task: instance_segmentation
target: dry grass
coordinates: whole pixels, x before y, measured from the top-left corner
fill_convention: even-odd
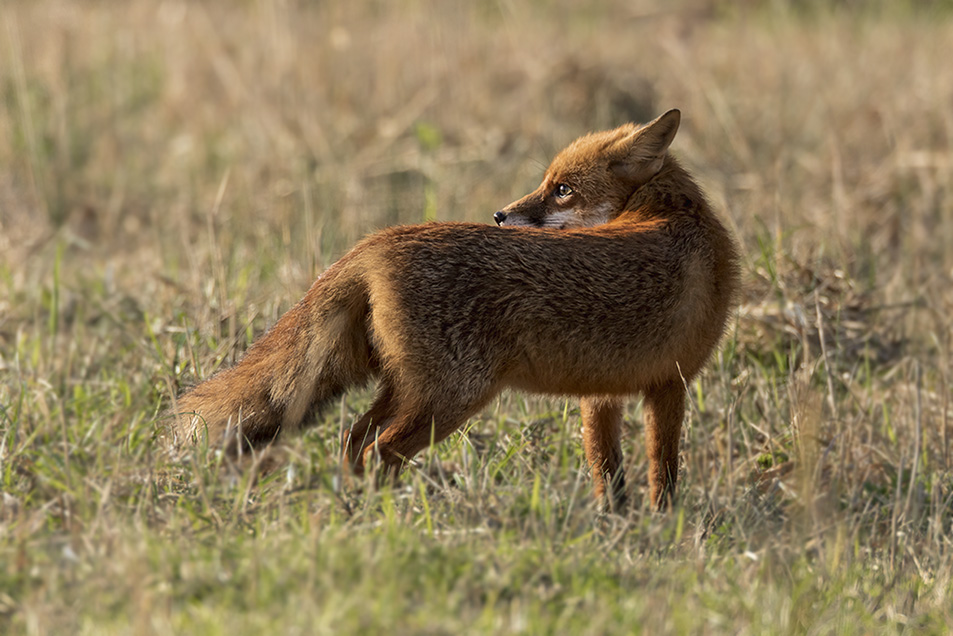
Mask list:
[[[953,21],[944,3],[807,4],[769,3],[603,3],[598,9],[570,3],[364,3],[8,0],[0,8],[0,631],[13,633],[352,632],[388,628],[398,632],[946,633],[953,620],[951,409],[953,278]],[[624,518],[596,519],[589,504],[574,403],[508,394],[454,438],[423,456],[401,490],[361,493],[338,488],[337,431],[368,403],[356,393],[304,438],[291,442],[281,469],[260,481],[220,470],[203,452],[180,464],[161,458],[152,440],[172,393],[232,361],[359,237],[377,227],[434,218],[489,221],[493,211],[535,186],[552,153],[582,132],[649,118],[673,105],[685,116],[674,150],[697,175],[745,247],[745,295],[722,351],[696,386],[684,444],[681,507],[665,516],[639,508]],[[646,482],[635,403],[627,457],[637,500]]]

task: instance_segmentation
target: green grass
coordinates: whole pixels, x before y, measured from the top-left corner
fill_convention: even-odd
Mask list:
[[[858,3],[736,3],[579,6],[505,3],[383,5],[132,1],[122,4],[12,0],[0,5],[0,633],[492,633],[945,634],[953,624],[953,475],[950,456],[953,228],[952,22],[947,2]],[[235,361],[253,340],[299,298],[315,276],[366,232],[395,223],[459,219],[490,222],[492,212],[535,187],[551,154],[583,132],[652,117],[670,107],[681,107],[684,120],[673,149],[698,178],[744,248],[744,292],[719,352],[694,386],[683,439],[679,505],[666,515],[648,511],[639,403],[630,403],[625,447],[633,508],[625,517],[598,516],[590,499],[576,402],[507,393],[446,442],[422,454],[393,490],[342,485],[339,432],[370,404],[370,390],[355,391],[302,436],[267,458],[273,471],[238,470],[203,447],[172,460],[160,435],[173,394]]]

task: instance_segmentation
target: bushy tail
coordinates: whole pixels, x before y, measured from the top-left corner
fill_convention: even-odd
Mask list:
[[[367,287],[355,265],[346,256],[317,280],[305,296],[253,345],[237,365],[216,374],[184,394],[176,401],[172,440],[177,444],[207,440],[209,445],[224,445],[230,449],[267,444],[286,431],[299,429],[309,415],[353,385],[367,382],[371,375],[371,349],[366,330],[368,308]]]

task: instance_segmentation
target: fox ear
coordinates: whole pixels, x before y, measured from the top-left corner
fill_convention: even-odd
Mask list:
[[[620,176],[631,177],[643,176],[647,179],[657,174],[663,164],[665,155],[678,129],[680,122],[680,110],[671,109],[618,142],[623,146],[624,158],[611,165],[612,170]]]

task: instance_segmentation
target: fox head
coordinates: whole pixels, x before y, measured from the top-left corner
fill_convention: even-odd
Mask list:
[[[630,196],[661,170],[666,154],[680,124],[680,111],[673,108],[646,125],[626,124],[613,130],[589,134],[578,139],[558,154],[547,169],[541,184],[536,190],[495,213],[494,220],[501,226],[526,226],[561,229],[592,226],[608,222],[620,214]]]

